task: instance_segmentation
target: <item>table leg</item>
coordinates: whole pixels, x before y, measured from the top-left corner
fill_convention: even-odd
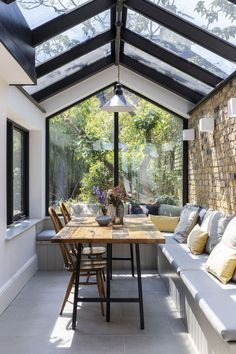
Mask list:
[[[134,265],[133,250],[133,244],[130,244],[130,250],[131,264],[132,277],[134,277],[135,276],[134,271]]]
[[[77,308],[79,289],[80,271],[81,253],[82,248],[82,244],[78,244],[77,254],[76,265],[76,276],[74,294],[73,312],[72,319],[72,329],[75,330],[76,328],[77,312]]]
[[[142,285],[141,274],[140,257],[139,243],[135,245],[136,249],[136,253],[137,271],[138,288],[139,300],[140,318],[140,328],[143,329],[144,329],[144,320],[143,303]]]
[[[107,244],[107,268],[106,285],[106,321],[109,322],[110,322],[110,280],[112,269],[112,246],[111,244]]]

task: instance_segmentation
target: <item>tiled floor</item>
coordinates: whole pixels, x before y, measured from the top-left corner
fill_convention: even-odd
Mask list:
[[[139,330],[139,313],[137,304],[113,303],[111,309],[111,322],[107,323],[100,313],[100,305],[95,303],[83,303],[78,309],[78,317],[79,321],[76,332],[71,329],[71,318],[72,304],[68,303],[62,316],[58,316],[59,311],[68,279],[68,274],[63,272],[38,272],[26,286],[7,310],[0,316],[0,354],[49,354],[53,353],[66,354],[146,354],[191,354],[195,353],[188,335],[172,303],[168,297],[161,281],[158,276],[145,274],[143,278],[145,322],[145,330]],[[130,296],[136,296],[136,280],[127,275],[114,275],[112,282],[112,293],[116,296],[124,294]],[[81,289],[83,294],[96,295],[96,287],[92,286]]]

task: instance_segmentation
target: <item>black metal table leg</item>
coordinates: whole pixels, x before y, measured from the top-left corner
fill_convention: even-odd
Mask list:
[[[82,248],[82,244],[78,244],[77,254],[76,265],[76,276],[74,294],[73,312],[72,319],[72,329],[75,330],[76,328],[77,312],[77,308],[79,289],[80,271],[81,253]]]
[[[130,244],[130,251],[131,265],[132,277],[134,277],[135,276],[134,271],[134,265],[133,250],[133,244]]]
[[[137,271],[138,288],[139,300],[140,318],[140,328],[143,329],[144,329],[144,320],[143,303],[142,285],[141,274],[140,257],[139,243],[135,245],[136,249],[136,253]]]
[[[106,321],[109,322],[110,322],[110,280],[112,269],[112,246],[111,244],[107,244],[107,269],[106,286]]]

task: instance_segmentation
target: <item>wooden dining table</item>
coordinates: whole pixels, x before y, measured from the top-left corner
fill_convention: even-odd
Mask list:
[[[106,257],[107,261],[106,274],[106,297],[103,298],[102,301],[106,303],[106,319],[108,323],[110,320],[110,304],[113,302],[135,302],[139,303],[140,321],[140,328],[144,329],[143,295],[142,290],[141,268],[139,244],[152,244],[165,243],[165,238],[155,227],[151,221],[146,216],[134,215],[129,215],[125,217],[123,225],[117,225],[99,226],[94,217],[81,217],[75,218],[68,223],[57,235],[52,238],[52,242],[60,242],[73,243],[77,244],[76,276],[73,307],[72,322],[72,328],[76,330],[77,312],[77,306],[78,302],[102,302],[100,298],[91,298],[79,297],[80,264],[81,260],[81,251],[84,243],[95,244],[107,244],[107,253]],[[112,265],[112,244],[134,244],[136,252],[137,281],[138,285],[138,296],[132,298],[128,297],[116,298],[111,296],[111,290],[110,285]]]

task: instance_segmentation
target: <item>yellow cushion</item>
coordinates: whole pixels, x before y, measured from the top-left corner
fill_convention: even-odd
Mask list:
[[[206,264],[206,270],[211,273],[215,276],[224,284],[226,284],[233,276],[236,266],[236,249],[231,248],[227,246],[222,242],[218,243],[220,244],[217,244],[209,256],[209,257]]]
[[[203,253],[208,238],[208,234],[207,232],[202,230],[198,224],[197,223],[188,236],[187,240],[187,244],[191,252],[192,253],[197,255]]]
[[[149,215],[149,217],[150,219],[159,231],[172,232],[174,232],[177,225],[179,221],[179,217],[173,217],[157,215]]]

